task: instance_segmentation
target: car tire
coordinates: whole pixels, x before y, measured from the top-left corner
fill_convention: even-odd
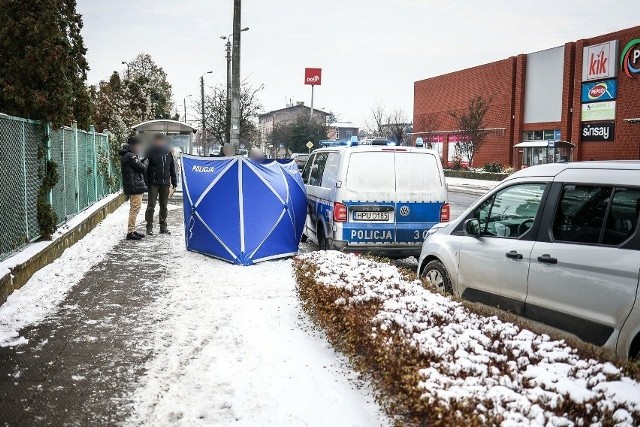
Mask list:
[[[446,294],[450,294],[453,292],[449,274],[442,262],[438,260],[433,260],[428,262],[423,270],[422,275],[423,278],[429,280],[429,281],[433,287]]]
[[[325,236],[324,234],[324,230],[322,224],[318,224],[317,231],[318,238],[319,250],[329,250],[329,244],[328,240]]]

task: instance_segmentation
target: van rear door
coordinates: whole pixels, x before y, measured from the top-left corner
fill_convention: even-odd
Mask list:
[[[342,224],[342,239],[346,241],[351,245],[393,244],[395,240],[395,165],[393,152],[373,151],[357,151],[349,154],[349,161],[344,185],[340,192],[340,201],[348,208],[348,220]]]
[[[441,209],[447,200],[446,188],[439,159],[431,151],[411,151],[397,147],[395,151],[396,196],[396,243],[421,244],[424,240],[429,229],[441,220]]]

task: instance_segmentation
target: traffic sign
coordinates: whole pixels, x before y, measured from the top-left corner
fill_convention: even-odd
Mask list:
[[[306,147],[310,149],[313,148],[313,144],[310,140],[308,143],[307,141]]]

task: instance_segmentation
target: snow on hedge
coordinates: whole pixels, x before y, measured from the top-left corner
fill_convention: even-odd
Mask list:
[[[604,424],[635,425],[640,422],[640,384],[626,376],[612,363],[581,359],[575,350],[562,341],[555,341],[546,335],[540,335],[494,317],[486,317],[471,312],[460,303],[424,288],[420,282],[407,280],[396,267],[357,256],[331,251],[321,251],[298,256],[299,262],[315,265],[315,284],[340,290],[344,296],[337,299],[334,304],[348,307],[377,302],[379,307],[371,320],[370,336],[384,335],[386,346],[405,345],[416,347],[424,358],[424,366],[420,366],[417,387],[422,391],[421,397],[432,405],[445,408],[473,403],[473,411],[481,422],[500,420],[503,425],[535,424],[540,425],[600,425]]]

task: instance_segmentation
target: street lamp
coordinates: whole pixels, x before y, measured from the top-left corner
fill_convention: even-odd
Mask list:
[[[128,62],[124,61],[120,62],[124,65],[126,65],[127,69],[127,80],[129,80],[130,76],[130,66]]]
[[[232,82],[231,78],[232,52],[231,38],[233,34],[230,34],[226,36],[220,36],[221,40],[226,40],[226,49],[227,71],[227,79],[226,100],[225,123],[225,143],[229,143],[231,138],[231,100]],[[240,30],[243,32],[248,31],[250,27],[246,27]]]
[[[205,109],[204,86],[204,75],[213,73],[213,71],[207,71],[200,76],[201,94],[201,112],[202,118],[203,140],[203,151],[207,148],[206,128]]]
[[[186,103],[186,99],[192,96],[191,94],[190,94],[185,97],[184,97],[183,101],[184,115],[184,123],[187,123],[187,112]]]

